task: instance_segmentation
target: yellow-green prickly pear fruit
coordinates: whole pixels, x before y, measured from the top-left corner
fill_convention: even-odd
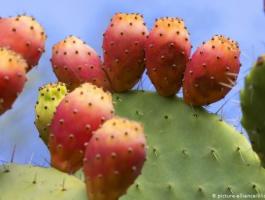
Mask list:
[[[35,124],[39,132],[41,138],[44,142],[46,144],[48,143],[49,129],[50,123],[56,110],[56,108],[67,93],[67,89],[64,83],[57,83],[47,84],[39,89],[39,95],[35,108],[35,116],[36,116],[35,120]]]

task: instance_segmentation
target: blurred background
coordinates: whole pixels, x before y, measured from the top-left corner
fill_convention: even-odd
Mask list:
[[[155,18],[166,16],[179,17],[184,19],[191,34],[191,40],[193,44],[193,51],[204,41],[209,39],[215,34],[224,34],[239,42],[241,50],[241,61],[243,65],[238,80],[237,84],[225,99],[205,108],[211,112],[217,113],[225,120],[241,132],[245,133],[240,124],[241,115],[240,108],[240,103],[238,97],[243,84],[244,78],[259,55],[265,53],[265,17],[263,11],[263,0],[189,0],[185,1],[181,0],[98,0],[94,1],[90,0],[49,0],[41,1],[29,0],[25,1],[13,0],[6,1],[0,0],[1,4],[1,17],[12,16],[23,13],[34,16],[44,27],[48,36],[46,47],[46,52],[43,56],[38,66],[29,73],[29,80],[24,91],[17,100],[13,109],[0,116],[0,163],[10,162],[13,156],[14,162],[25,163],[31,163],[36,165],[47,166],[49,163],[50,156],[45,146],[39,138],[38,133],[34,125],[34,106],[37,99],[38,92],[38,88],[46,83],[57,81],[52,72],[50,63],[51,49],[54,44],[71,34],[78,36],[92,46],[102,56],[102,35],[106,28],[113,14],[117,12],[137,12],[143,14],[148,27],[151,28],[154,22]],[[148,79],[149,78],[143,77],[143,89],[148,90],[154,90]],[[11,153],[15,150],[15,154]]]

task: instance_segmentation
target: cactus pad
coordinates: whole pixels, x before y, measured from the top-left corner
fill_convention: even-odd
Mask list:
[[[258,58],[258,61],[252,69],[248,76],[246,77],[244,90],[241,91],[241,104],[243,115],[242,121],[242,125],[244,126],[248,133],[254,150],[259,154],[264,166],[265,162],[265,125],[264,121],[265,117],[265,108],[264,104],[265,100],[265,78],[264,80],[265,74],[265,56]]]
[[[73,176],[68,175],[51,168],[43,168],[30,166],[12,165],[0,166],[0,199],[3,200],[49,200],[49,199],[53,200],[57,199],[64,200],[87,200],[85,186],[83,182]]]
[[[135,182],[128,190],[126,195],[121,198],[123,200],[132,200],[136,199],[147,200],[158,200],[165,199],[169,200],[186,199],[190,200],[207,199],[212,199],[214,194],[259,194],[265,192],[265,172],[261,166],[259,158],[253,150],[247,140],[239,133],[216,116],[208,113],[202,109],[194,109],[184,104],[183,101],[177,98],[166,98],[160,97],[156,94],[145,92],[133,92],[126,94],[118,94],[114,97],[117,114],[143,123],[147,134],[148,147],[148,157],[141,174]]]

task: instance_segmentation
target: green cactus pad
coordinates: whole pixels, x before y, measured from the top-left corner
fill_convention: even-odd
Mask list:
[[[83,168],[80,169],[72,175],[76,176],[75,177],[84,182],[85,182],[85,177],[83,172]]]
[[[0,200],[87,200],[85,186],[83,182],[73,176],[68,175],[51,168],[44,168],[29,166],[24,166],[20,165],[10,164],[11,165],[0,166]]]
[[[243,114],[242,124],[247,131],[249,135],[253,148],[258,154],[263,162],[263,165],[265,165],[265,56],[258,58],[258,61],[252,69],[247,78],[246,76],[244,89],[241,92],[241,106]]]
[[[48,139],[48,129],[53,116],[57,106],[58,106],[60,102],[65,96],[67,94],[67,90],[65,84],[61,83],[55,83],[53,84],[48,84],[44,86],[39,89],[39,96],[35,108],[36,117],[35,124],[40,134],[40,136],[47,145]]]
[[[213,199],[213,195],[250,194],[258,194],[265,193],[265,172],[261,165],[258,157],[247,140],[239,133],[216,116],[208,113],[202,109],[194,109],[184,104],[183,101],[177,98],[163,98],[154,93],[142,92],[133,92],[126,94],[118,94],[114,96],[117,114],[124,117],[142,122],[144,125],[147,136],[148,144],[148,157],[143,169],[142,174],[129,189],[126,195],[121,198],[123,200],[159,200],[163,199],[170,200],[186,200]],[[249,199],[241,197],[236,199]]]

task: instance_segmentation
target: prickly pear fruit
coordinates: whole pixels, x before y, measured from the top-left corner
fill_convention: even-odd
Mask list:
[[[51,62],[52,62],[53,69],[59,81],[66,83],[69,89],[73,89],[77,87],[81,84],[87,82],[93,83],[93,84],[103,88],[109,90],[109,83],[106,75],[102,68],[102,64],[100,58],[97,54],[95,50],[89,46],[82,40],[74,36],[70,36],[65,39],[54,45],[53,50]]]
[[[90,200],[116,200],[127,191],[128,187],[131,185],[141,172],[142,167],[146,158],[146,142],[143,127],[139,123],[122,118],[115,117],[105,122],[102,127],[95,132],[87,147],[84,162],[84,171],[86,180],[88,195]]]
[[[23,58],[27,61],[28,65],[28,71],[33,67],[37,65],[42,54],[45,50],[45,46],[46,36],[43,27],[32,17],[24,15],[19,15],[15,17],[5,18],[0,18],[0,46],[3,47],[8,48],[22,55]]]
[[[124,92],[130,90],[140,79],[145,68],[144,59],[144,44],[146,40],[148,33],[147,27],[146,27],[142,16],[138,14],[127,14],[119,13],[114,15],[109,26],[104,34],[103,46],[104,54],[104,68],[109,78],[112,89],[117,92]]]
[[[230,39],[220,35],[216,35],[210,40],[205,43],[196,50],[188,64],[185,71],[184,80],[183,90],[184,94],[184,99],[186,103],[191,105],[198,106],[206,105],[217,101],[223,98],[231,89],[234,85],[239,72],[240,66],[240,59],[239,61],[240,51],[237,43]]]
[[[176,94],[179,90],[182,84],[183,75],[190,55],[191,49],[191,44],[189,40],[189,34],[183,20],[176,18],[161,18],[156,21],[155,25],[150,33],[145,46],[146,60],[147,73],[155,87],[158,93],[163,96],[172,96]]]
[[[10,50],[4,48],[0,48],[0,114],[2,114],[6,111],[11,108],[19,93],[21,93],[24,87],[24,85],[26,81],[26,70],[28,66],[25,60],[18,54]]]
[[[73,173],[82,167],[85,148],[95,130],[99,128],[104,121],[110,119],[113,115],[114,111],[111,94],[96,86],[89,83],[85,83],[68,94],[61,102],[57,108],[50,127],[49,148],[51,152],[51,164],[56,168],[64,172]]]
[[[66,95],[67,93],[67,89],[64,83],[54,83],[52,84],[48,84],[44,86],[39,89],[39,96],[35,107],[35,111],[36,117],[35,124],[39,132],[41,138],[44,142],[46,144],[48,143],[49,133],[49,128],[53,117],[57,107],[61,101]]]

